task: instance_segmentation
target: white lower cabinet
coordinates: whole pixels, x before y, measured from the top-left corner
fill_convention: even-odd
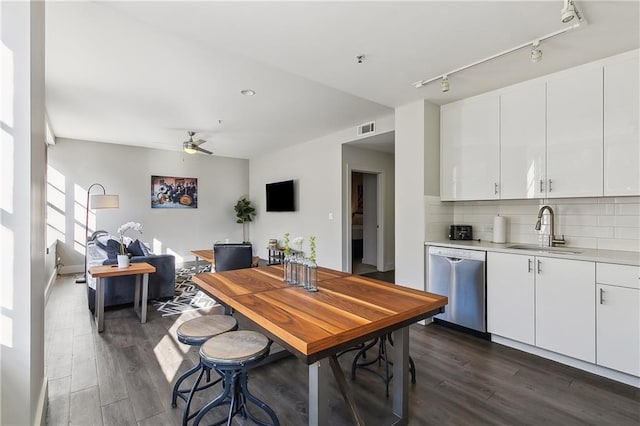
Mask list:
[[[533,270],[534,256],[487,252],[487,327],[489,332],[494,334],[531,345],[535,344],[535,334],[534,323],[535,278]]]
[[[496,335],[582,360],[595,363],[595,263],[591,262],[505,253],[487,252],[487,323],[489,332]]]
[[[560,259],[554,258],[536,257],[535,265],[536,273],[536,295],[535,302],[536,346],[595,364],[595,263],[591,262]]]
[[[596,307],[597,321],[597,353],[596,364],[636,376],[640,376],[640,268],[631,266],[597,263]]]

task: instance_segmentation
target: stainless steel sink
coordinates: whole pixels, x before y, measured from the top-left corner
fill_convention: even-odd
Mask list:
[[[509,249],[523,250],[541,252],[546,253],[569,254],[580,254],[582,251],[570,248],[548,247],[534,245],[520,244],[508,246]]]

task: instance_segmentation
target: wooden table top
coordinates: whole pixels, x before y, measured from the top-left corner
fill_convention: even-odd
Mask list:
[[[366,340],[405,326],[440,312],[447,303],[447,297],[428,293],[368,278],[322,268],[318,273],[324,277],[319,282],[319,292],[309,292],[302,288],[282,283],[282,266],[268,266],[264,267],[197,275],[192,279],[203,291],[253,321],[269,336],[309,364]]]
[[[90,267],[89,272],[92,277],[99,278],[111,277],[129,275],[152,273],[156,272],[156,268],[148,263],[144,262],[140,262],[138,263],[131,263],[127,268],[119,268],[118,265],[101,265]]]
[[[195,256],[199,258],[201,258],[210,263],[214,263],[214,256],[213,249],[209,249],[205,250],[192,250],[191,253]]]

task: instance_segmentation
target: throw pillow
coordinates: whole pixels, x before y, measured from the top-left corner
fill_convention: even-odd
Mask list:
[[[106,252],[109,259],[116,259],[118,254],[120,254],[120,249],[121,245],[119,241],[112,239],[106,240],[106,244],[102,244],[99,240],[95,243]]]
[[[127,248],[127,251],[133,256],[146,256],[145,250],[141,247],[145,246],[137,239],[131,243]]]
[[[142,249],[145,254],[143,255],[147,256],[154,255],[150,248],[146,243],[140,242],[140,245]]]

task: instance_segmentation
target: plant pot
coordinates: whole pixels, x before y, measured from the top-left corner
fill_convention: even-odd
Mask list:
[[[118,267],[120,268],[124,268],[129,267],[130,263],[130,259],[128,255],[126,254],[124,255],[117,255]]]

